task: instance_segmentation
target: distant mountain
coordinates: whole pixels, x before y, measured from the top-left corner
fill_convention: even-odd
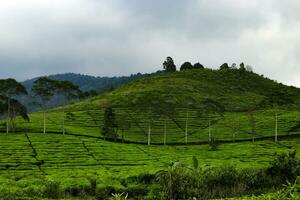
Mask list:
[[[128,83],[129,82],[146,76],[149,74],[143,74],[139,73],[128,76],[112,77],[98,77],[73,73],[67,73],[63,74],[58,74],[46,76],[49,78],[55,80],[66,80],[71,82],[79,86],[81,90],[85,91],[94,90],[98,92],[98,93],[102,93],[105,92],[111,88],[116,88]],[[40,77],[35,77],[37,78],[30,79],[23,82],[21,83],[30,91],[35,80],[39,78]]]
[[[81,90],[86,92],[93,90],[97,92],[97,94],[101,94],[110,91],[126,84],[132,81],[155,74],[160,73],[158,72],[150,74],[143,74],[139,73],[128,76],[112,77],[98,77],[73,73],[58,74],[46,76],[49,78],[55,80],[66,80],[71,82],[79,86]],[[36,80],[40,77],[35,77],[37,78],[30,79],[23,82],[22,83],[26,88],[30,96],[22,97],[21,101],[27,106],[30,112],[34,111],[38,111],[40,108],[32,104],[35,100],[31,94],[31,90],[35,80]],[[49,105],[49,107],[55,107],[60,105],[60,98],[54,97],[52,102]]]

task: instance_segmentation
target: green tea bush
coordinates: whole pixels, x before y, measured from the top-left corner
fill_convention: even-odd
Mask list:
[[[273,176],[276,176],[282,180],[294,181],[300,173],[300,162],[296,156],[296,151],[293,151],[293,152],[278,154],[276,154],[275,158],[268,169],[269,174]]]
[[[179,164],[171,166],[166,171],[161,171],[157,174],[160,184],[161,182],[164,193],[164,199],[168,200],[183,199],[203,199],[226,198],[247,195],[260,194],[268,191],[271,189],[276,189],[280,188],[288,181],[292,180],[294,181],[299,173],[299,162],[296,156],[296,152],[289,152],[291,153],[277,155],[269,168],[263,169],[250,169],[238,170],[233,166],[226,166],[218,168],[198,169],[190,168]]]
[[[43,196],[47,198],[54,199],[58,199],[60,198],[62,193],[61,188],[60,182],[59,182],[52,180],[47,180],[49,181],[45,181],[45,186],[43,192]]]

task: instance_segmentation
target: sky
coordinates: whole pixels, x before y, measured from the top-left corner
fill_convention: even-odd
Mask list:
[[[139,72],[152,72],[162,69],[162,63],[167,56],[171,56],[179,67],[184,61],[199,62],[209,68],[217,68],[224,63],[238,63],[243,62],[253,67],[254,71],[283,83],[300,87],[300,30],[300,0],[169,0],[45,0],[0,0],[0,78],[13,77],[20,81],[38,76],[70,72],[100,76],[111,76],[128,75]]]

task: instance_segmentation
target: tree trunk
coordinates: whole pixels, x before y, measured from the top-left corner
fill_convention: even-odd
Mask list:
[[[149,120],[148,133],[148,145],[152,144],[151,143],[150,139],[151,141],[151,123]]]
[[[275,141],[277,144],[278,140],[278,114],[276,110],[275,117],[275,122],[276,120],[275,125]]]
[[[44,110],[44,115],[43,113],[44,117],[43,129],[43,133],[46,134],[46,112]]]
[[[189,114],[187,110],[186,122],[186,126],[185,137],[185,142],[187,145],[188,139],[188,122]]]
[[[166,145],[167,129],[166,131],[166,118],[164,121],[164,145]]]
[[[211,135],[211,120],[209,118],[209,128],[208,126],[209,132],[209,142],[213,141],[212,140]]]
[[[63,131],[63,135],[65,135],[65,111],[63,107],[62,116],[62,121]]]
[[[7,118],[7,126],[6,129],[7,127],[6,133],[8,134],[9,133],[10,125],[10,99],[8,96],[8,101],[7,99],[8,103]]]

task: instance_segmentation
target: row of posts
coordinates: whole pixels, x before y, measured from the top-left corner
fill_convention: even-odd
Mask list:
[[[276,111],[275,116],[275,123],[274,140],[276,144],[278,141],[278,114]],[[188,144],[188,132],[189,112],[187,111],[186,115],[185,132],[185,144]],[[212,142],[212,138],[211,123],[211,119],[209,119],[208,124],[208,129],[209,143]],[[149,122],[148,131],[148,145],[151,145],[151,122]],[[165,118],[164,125],[164,145],[166,145],[167,135],[166,119]],[[233,142],[235,142],[235,128],[233,131]],[[253,138],[253,143],[254,141],[254,136]]]

